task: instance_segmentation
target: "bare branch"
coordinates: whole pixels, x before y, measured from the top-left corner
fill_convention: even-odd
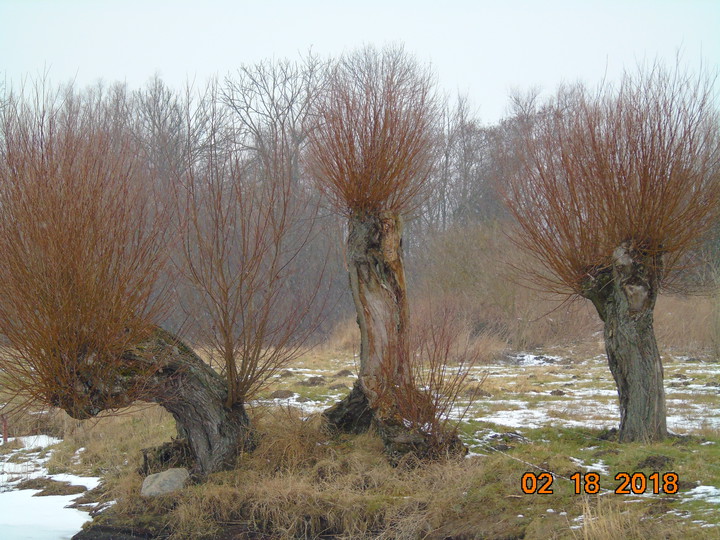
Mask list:
[[[368,47],[344,58],[335,66],[318,112],[321,124],[310,136],[309,167],[316,177],[319,185],[340,212],[348,214],[375,214],[382,211],[406,213],[422,202],[423,191],[431,170],[434,140],[432,127],[437,110],[430,71],[422,68],[400,48],[387,48],[380,52]]]

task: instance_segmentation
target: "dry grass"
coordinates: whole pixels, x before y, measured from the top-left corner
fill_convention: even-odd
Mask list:
[[[13,408],[14,402],[10,401],[8,405],[8,410],[3,414],[7,417],[9,437],[43,434],[58,437],[62,437],[69,418],[65,413],[56,409],[36,409],[29,407],[25,407]]]
[[[336,436],[326,431],[320,419],[290,408],[254,407],[251,417],[258,430],[258,448],[240,457],[236,470],[212,475],[205,484],[190,486],[174,497],[148,500],[138,496],[142,479],[136,471],[141,459],[141,449],[165,442],[174,434],[174,422],[159,406],[136,407],[121,415],[79,422],[61,413],[19,417],[15,425],[64,437],[65,441],[55,449],[49,465],[52,471],[104,475],[106,482],[105,500],[118,501],[106,515],[135,528],[170,534],[174,539],[227,537],[230,531],[250,531],[277,539],[333,537],[343,539],[529,538],[603,539],[608,538],[712,538],[717,528],[702,529],[691,524],[691,519],[667,514],[671,509],[687,510],[691,505],[667,498],[651,498],[629,504],[628,498],[612,494],[596,500],[578,497],[559,479],[553,496],[521,495],[517,483],[531,462],[568,476],[579,468],[568,456],[581,457],[587,464],[602,459],[613,473],[603,477],[602,486],[613,487],[612,474],[620,470],[635,470],[650,453],[673,458],[672,467],[689,486],[700,480],[705,485],[717,485],[717,468],[712,473],[712,446],[700,446],[701,436],[719,443],[717,428],[696,431],[685,441],[646,446],[624,445],[599,440],[597,432],[555,429],[521,430],[532,442],[521,444],[509,442],[517,448],[496,454],[476,445],[473,449],[490,455],[480,458],[441,461],[415,468],[391,467],[384,456],[381,440],[373,433],[357,436]],[[532,371],[494,373],[481,387],[493,395],[483,403],[508,411],[503,395],[531,403],[535,399],[546,400],[553,383],[576,374],[575,385],[610,385],[602,364],[592,368],[587,362],[535,366]],[[340,369],[339,358],[348,366],[353,360],[329,348],[319,348],[300,367],[320,366],[330,374]],[[585,342],[562,346],[550,353],[580,360],[602,353],[597,337]],[[687,310],[680,317],[693,317],[691,303],[668,298],[674,316],[679,305]],[[591,418],[560,407],[551,416],[570,419]],[[685,372],[686,363],[671,363],[670,375]],[[462,428],[471,436],[478,427],[472,423]],[[697,518],[712,521],[701,506]],[[482,334],[473,338],[468,326],[467,337],[482,342]],[[316,387],[312,391],[327,392],[327,388]],[[597,370],[605,376],[592,379]],[[293,377],[278,379],[284,385]]]
[[[670,531],[662,523],[647,516],[642,507],[604,497],[591,498],[586,496],[583,500],[583,518],[581,522],[581,528],[575,533],[574,538],[585,540],[607,540],[611,539],[644,540],[650,538],[685,538],[687,534]]]
[[[322,419],[318,416],[303,420],[300,410],[290,407],[281,407],[270,410],[263,408],[254,409],[253,419],[255,423],[255,427],[260,436],[258,447],[246,458],[251,462],[253,470],[268,471],[292,471],[309,466],[329,457],[329,434],[325,432]]]
[[[213,524],[244,523],[279,538],[316,538],[322,535],[336,535],[342,538],[418,538],[428,534],[441,524],[453,500],[473,482],[475,463],[457,461],[430,465],[420,474],[413,470],[393,468],[384,459],[381,440],[373,434],[337,439],[331,439],[319,424],[288,415],[281,415],[278,425],[264,424],[275,436],[266,431],[257,452],[241,460],[238,471],[215,476],[210,483],[188,489],[173,511],[174,533],[179,538],[200,538]],[[276,458],[284,465],[281,471],[269,458]]]
[[[142,449],[159,445],[177,435],[175,423],[170,414],[158,405],[137,405],[117,414],[103,413],[95,419],[83,421],[74,420],[64,413],[58,413],[63,424],[61,436],[63,441],[54,451],[48,463],[48,470],[53,474],[64,472],[89,475],[120,476],[139,467],[142,462]],[[84,452],[76,453],[77,448],[84,448]]]
[[[492,355],[501,354],[504,347],[519,350],[553,346],[592,344],[590,337],[602,330],[602,325],[591,303],[581,300],[566,302],[563,297],[539,293],[523,286],[516,269],[528,265],[527,256],[515,249],[498,224],[481,224],[451,230],[431,242],[422,266],[413,268],[418,284],[414,291],[413,307],[427,302],[453,304],[464,313],[470,335],[481,341],[480,346]],[[672,349],[688,354],[720,351],[720,300],[716,294],[701,296],[683,296],[664,294],[658,298],[654,314],[657,340],[661,350]],[[349,334],[354,330],[350,321],[341,327]]]
[[[350,353],[354,354],[359,353],[360,345],[360,333],[357,322],[355,317],[349,317],[337,323],[328,337],[322,346],[322,350],[337,351],[341,351],[345,353]]]
[[[598,439],[597,431],[548,429],[522,431],[531,441],[525,443],[509,442],[515,448],[502,453],[479,450],[488,456],[469,459],[443,460],[413,468],[390,466],[384,456],[382,441],[373,433],[355,436],[329,434],[318,417],[305,418],[298,409],[257,407],[252,410],[253,423],[258,427],[258,447],[254,452],[242,455],[235,470],[214,474],[203,484],[190,486],[175,496],[149,500],[138,496],[142,478],[136,473],[141,448],[165,442],[173,433],[173,420],[158,407],[137,408],[123,415],[82,423],[63,416],[56,420],[66,439],[55,451],[50,464],[57,471],[105,473],[107,498],[118,502],[104,514],[108,520],[117,519],[130,527],[171,534],[174,539],[227,537],[230,531],[250,531],[277,539],[334,537],[339,539],[498,538],[712,538],[713,529],[694,528],[689,519],[667,514],[668,509],[689,507],[670,498],[650,498],[628,505],[628,497],[609,495],[599,500],[586,500],[572,493],[569,482],[556,479],[554,496],[522,495],[518,480],[532,462],[567,476],[579,468],[567,456],[576,456],[588,463],[603,459],[611,471],[636,470],[649,454],[669,456],[673,468],[689,486],[700,480],[707,485],[715,485],[717,476],[705,463],[712,454],[712,446],[700,446],[702,438],[652,445],[623,445]],[[503,384],[513,382],[513,390],[540,388],[547,394],[546,380],[550,381],[556,371],[568,375],[564,365],[538,366],[533,377],[502,376]],[[612,475],[603,477],[602,485],[612,487]],[[717,433],[706,435],[717,443]]]
[[[188,487],[177,496],[148,500],[138,496],[141,479],[133,470],[114,478],[110,495],[119,501],[108,515],[119,513],[126,522],[171,534],[174,539],[214,538],[235,530],[266,534],[275,539],[335,537],[340,539],[495,538],[576,538],[591,539],[628,538],[712,538],[713,529],[694,528],[687,519],[667,514],[672,499],[656,498],[628,504],[628,498],[612,495],[590,500],[573,494],[569,483],[557,478],[552,496],[522,495],[517,484],[530,461],[566,475],[578,468],[567,456],[576,455],[588,460],[599,454],[614,468],[634,467],[650,453],[671,456],[682,478],[693,481],[697,463],[679,461],[690,449],[669,443],[646,449],[640,445],[625,446],[618,452],[615,443],[597,440],[590,450],[584,431],[539,431],[530,443],[521,444],[513,453],[520,461],[505,453],[496,453],[483,458],[444,460],[413,468],[390,466],[384,456],[381,440],[373,433],[356,436],[332,436],[317,418],[304,419],[297,410],[256,409],[253,416],[260,433],[257,451],[240,457],[236,470],[214,474],[205,483]],[[604,477],[603,484],[609,484],[612,479]]]
[[[717,296],[700,296],[684,297],[673,295],[662,295],[658,298],[654,314],[656,333],[658,343],[661,348],[670,348],[681,351],[685,354],[696,354],[709,351],[717,352],[720,348],[720,318],[720,303]]]

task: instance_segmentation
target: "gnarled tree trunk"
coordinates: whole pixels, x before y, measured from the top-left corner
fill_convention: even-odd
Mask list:
[[[324,412],[330,424],[343,431],[358,433],[366,430],[374,424],[385,445],[385,449],[393,462],[410,452],[422,457],[432,455],[427,434],[408,429],[400,413],[397,400],[403,398],[403,394],[414,389],[409,363],[410,355],[408,337],[409,315],[402,252],[402,225],[400,217],[396,213],[383,212],[376,214],[355,215],[350,219],[347,246],[349,277],[361,338],[359,378],[350,394],[343,400]]]
[[[662,269],[659,255],[651,256],[633,247],[627,242],[614,250],[612,267],[587,284],[584,295],[592,301],[604,323],[604,337],[609,366],[617,385],[621,416],[619,440],[624,442],[639,441],[655,441],[667,437],[666,410],[663,382],[663,369],[653,330],[653,311],[657,296],[657,286]]]
[[[343,400],[324,413],[330,423],[343,430],[353,432],[365,431],[369,426],[372,418],[388,407],[391,400],[389,385],[409,376],[409,371],[402,361],[408,358],[407,330],[408,326],[408,310],[401,243],[402,225],[399,217],[391,213],[381,213],[377,215],[355,215],[349,221],[347,252],[350,284],[361,335],[359,377],[351,393]]]
[[[228,392],[226,381],[175,336],[158,328],[151,338],[124,353],[126,369],[112,381],[88,381],[78,372],[76,389],[84,388],[82,401],[64,396],[60,391],[54,400],[54,405],[64,409],[72,417],[82,419],[93,417],[103,410],[114,409],[129,405],[137,397],[143,400],[157,403],[170,412],[176,420],[179,435],[186,439],[195,459],[194,473],[201,476],[234,466],[239,451],[250,442],[248,417],[242,403],[229,409],[225,406]]]

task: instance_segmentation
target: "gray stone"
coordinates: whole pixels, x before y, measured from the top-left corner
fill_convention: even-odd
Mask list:
[[[168,494],[183,488],[186,484],[189,478],[189,473],[187,469],[183,468],[172,468],[165,471],[147,476],[144,481],[141,490],[141,496],[150,497],[164,495]]]

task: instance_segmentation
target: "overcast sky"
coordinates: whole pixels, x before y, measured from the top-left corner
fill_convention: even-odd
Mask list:
[[[525,90],[535,86],[551,92],[561,83],[581,80],[594,85],[604,78],[615,80],[624,69],[657,59],[672,64],[679,50],[684,63],[695,69],[701,64],[715,71],[720,65],[720,1],[716,0],[414,0],[199,0],[0,0],[0,81],[15,85],[26,76],[35,77],[47,70],[52,80],[60,83],[74,78],[82,86],[99,80],[125,81],[132,87],[142,86],[156,73],[172,86],[179,87],[189,78],[204,81],[213,74],[225,75],[243,64],[252,64],[265,59],[294,58],[310,49],[322,57],[337,55],[363,45],[400,42],[421,60],[432,63],[443,91],[467,94],[483,122],[494,123],[506,112],[508,93],[515,88]]]

